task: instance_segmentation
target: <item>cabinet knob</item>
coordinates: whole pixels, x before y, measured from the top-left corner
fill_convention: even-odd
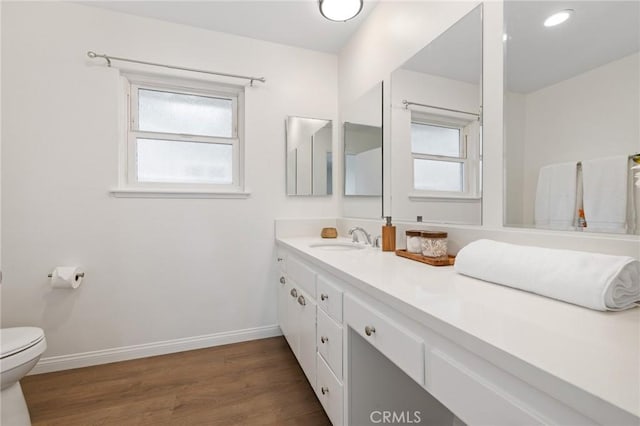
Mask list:
[[[278,262],[282,262],[284,259],[282,257],[278,257],[277,260]]]
[[[328,387],[322,387],[321,389],[321,393],[324,395],[329,393],[329,391]]]
[[[300,295],[302,296],[299,296],[297,300],[300,305],[305,306],[306,304],[306,302],[304,296]]]
[[[329,297],[329,296],[325,294],[321,294],[321,300],[324,301],[328,299]]]
[[[297,290],[294,288],[290,291],[290,295],[295,298],[299,295],[297,295]]]
[[[284,276],[281,276],[279,280],[279,281],[281,284],[285,284],[286,282],[286,280]]]
[[[371,326],[366,326],[365,329],[365,333],[367,336],[371,336],[372,334],[376,332],[375,327]]]
[[[328,337],[322,336],[321,339],[321,341],[323,344],[328,342],[329,341]]]

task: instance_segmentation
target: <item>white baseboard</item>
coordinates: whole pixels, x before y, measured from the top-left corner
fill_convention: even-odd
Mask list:
[[[152,356],[161,355],[216,346],[277,336],[282,334],[278,325],[273,325],[191,337],[108,349],[74,354],[41,358],[29,375],[38,374],[97,365]]]

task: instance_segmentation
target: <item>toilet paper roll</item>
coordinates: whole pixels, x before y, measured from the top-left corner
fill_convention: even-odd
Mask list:
[[[79,267],[71,266],[60,266],[55,268],[51,275],[51,284],[52,288],[67,289],[77,289],[82,284],[84,273]]]

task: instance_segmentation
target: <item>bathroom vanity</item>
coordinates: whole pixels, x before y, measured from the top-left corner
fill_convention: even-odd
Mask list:
[[[283,333],[334,426],[379,423],[385,410],[392,411],[406,423],[426,424],[515,425],[593,425],[598,424],[637,425],[640,420],[640,309],[606,314],[456,274],[452,267],[432,267],[371,248],[351,248],[348,241],[296,237],[277,239],[278,289],[278,320]],[[411,405],[405,401],[412,398],[425,398]],[[398,412],[402,401],[407,404]]]

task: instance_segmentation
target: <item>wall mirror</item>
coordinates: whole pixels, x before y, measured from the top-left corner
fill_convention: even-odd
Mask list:
[[[640,2],[634,1],[504,1],[505,35],[505,97],[504,101],[505,167],[505,226],[612,233],[638,233],[638,210],[639,193],[633,182],[636,154],[640,153],[640,88],[639,84]]]
[[[332,171],[333,167],[332,136],[332,120],[297,117],[289,116],[286,120],[286,162],[287,166],[286,179],[286,185],[287,195],[322,196],[332,194]]]
[[[391,121],[391,212],[394,218],[399,220],[481,225],[482,204],[482,4],[470,12],[391,74],[391,96],[392,100]]]
[[[342,115],[343,122],[344,160],[344,217],[378,218],[382,216],[382,93],[383,86],[381,81],[366,92],[355,101],[346,107]]]

